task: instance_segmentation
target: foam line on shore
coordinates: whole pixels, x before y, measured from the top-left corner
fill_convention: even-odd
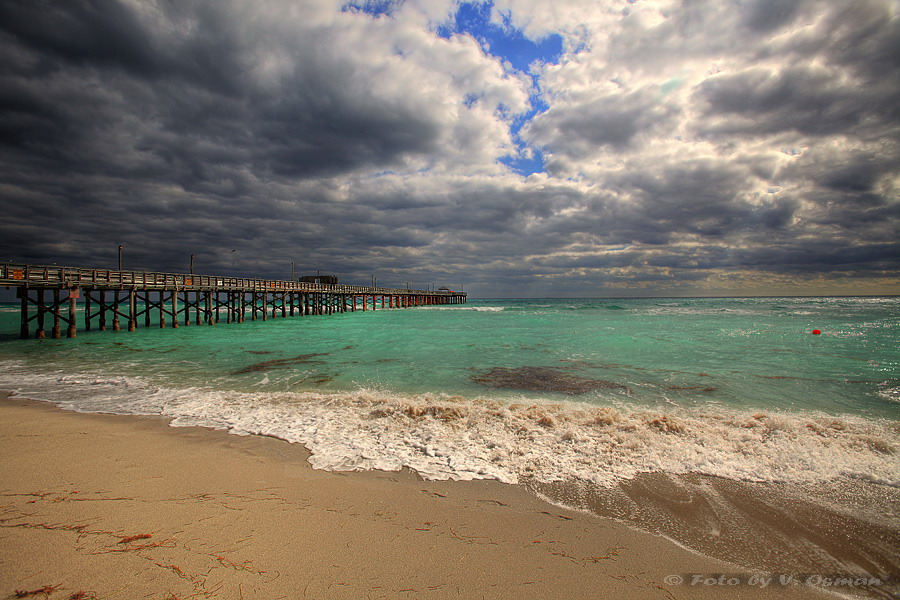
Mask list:
[[[306,445],[312,453],[310,461],[316,468],[334,471],[412,468],[428,479],[494,479],[507,483],[572,480],[607,486],[642,473],[697,473],[745,481],[810,483],[850,477],[895,487],[900,486],[900,459],[897,422],[811,412],[747,411],[722,407],[643,409],[638,406],[591,406],[583,403],[512,401],[431,394],[403,395],[368,389],[337,393],[253,393],[195,388],[176,389],[158,386],[141,377],[20,373],[17,393],[54,402],[66,410],[166,416],[173,426],[205,426],[242,434],[263,434]]]

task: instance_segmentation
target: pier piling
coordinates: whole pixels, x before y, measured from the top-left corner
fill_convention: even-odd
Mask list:
[[[227,324],[243,323],[248,313],[251,321],[315,315],[332,315],[358,311],[358,300],[363,311],[465,303],[468,295],[443,288],[439,290],[418,290],[346,285],[214,276],[35,265],[20,263],[0,263],[0,285],[16,288],[20,306],[20,338],[33,337],[41,340],[46,337],[46,319],[48,315],[53,319],[50,335],[54,339],[61,338],[62,322],[66,324],[66,338],[74,338],[77,334],[78,299],[82,299],[83,331],[107,330],[108,312],[112,313],[112,331],[121,331],[121,319],[127,320],[127,331],[138,330],[138,318],[142,315],[145,329],[152,325],[152,311],[159,311],[158,326],[164,329],[169,322],[175,330],[180,323],[212,326],[220,322],[223,309]]]

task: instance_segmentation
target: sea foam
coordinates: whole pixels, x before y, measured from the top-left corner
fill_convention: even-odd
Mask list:
[[[607,486],[645,472],[698,473],[748,481],[813,482],[850,477],[900,487],[900,425],[893,421],[810,412],[751,411],[719,407],[646,410],[636,406],[595,406],[574,402],[469,398],[439,394],[401,395],[371,388],[339,393],[256,393],[198,388],[174,388],[156,385],[141,377],[113,377],[94,374],[37,373],[6,364],[0,386],[28,397],[49,400],[68,410],[165,416],[173,426],[206,426],[241,435],[264,434],[309,447],[313,467],[333,471],[412,468],[427,479],[494,479],[512,484],[530,480],[542,482],[578,481]]]

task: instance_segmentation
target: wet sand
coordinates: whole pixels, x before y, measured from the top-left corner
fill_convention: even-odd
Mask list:
[[[413,472],[330,473],[311,469],[304,447],[261,436],[242,437],[202,428],[171,428],[164,419],[64,412],[49,404],[5,397],[0,408],[0,599],[43,588],[48,593],[34,597],[123,599],[252,598],[641,598],[833,598],[808,585],[748,585],[753,570],[695,553],[663,537],[634,530],[613,519],[546,504],[524,487],[490,482],[424,482]],[[738,584],[712,582],[720,573],[742,578]],[[650,485],[644,496],[649,497],[658,486]],[[690,586],[694,574],[704,577]]]
[[[871,482],[853,481],[805,486],[768,483],[752,483],[696,474],[678,475],[651,473],[623,481],[614,489],[597,489],[569,484],[530,484],[535,491],[558,502],[622,521],[676,540],[704,554],[742,565],[746,570],[783,574],[802,574],[813,579],[840,576],[881,579],[882,585],[838,586],[843,594],[862,597],[897,598],[900,588],[900,490]]]

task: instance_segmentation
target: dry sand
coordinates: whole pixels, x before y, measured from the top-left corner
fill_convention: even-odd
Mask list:
[[[200,428],[171,428],[163,419],[64,412],[49,404],[8,397],[0,402],[0,600],[50,585],[54,591],[35,597],[66,598],[135,599],[459,598],[562,599],[819,598],[830,597],[808,586],[698,586],[672,584],[667,576],[695,573],[743,574],[747,570],[691,552],[662,537],[635,531],[615,521],[546,504],[521,487],[489,482],[424,482],[412,472],[334,473],[312,470],[304,447],[261,436],[242,437]]]

